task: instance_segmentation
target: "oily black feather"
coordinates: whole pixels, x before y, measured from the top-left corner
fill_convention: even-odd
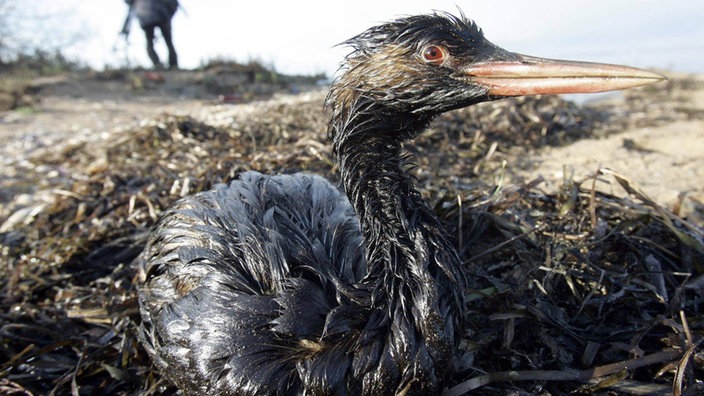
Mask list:
[[[353,48],[326,100],[332,111],[329,132],[346,196],[320,177],[302,174],[269,176],[247,171],[236,181],[181,200],[160,218],[139,261],[144,277],[139,289],[145,348],[163,374],[186,393],[254,395],[273,394],[351,395],[412,394],[437,394],[447,383],[463,317],[465,280],[458,255],[437,218],[414,185],[401,144],[421,133],[433,117],[447,110],[490,99],[485,88],[471,84],[458,72],[471,62],[510,56],[490,43],[472,21],[445,13],[404,18],[373,28],[346,42]],[[423,47],[430,44],[443,46],[449,55],[443,64],[430,64],[422,58]]]
[[[316,352],[328,320],[333,334],[348,331],[350,318],[356,314],[329,315],[330,311],[348,298],[337,290],[335,283],[354,284],[364,276],[363,244],[357,220],[346,198],[328,182],[320,177],[302,174],[270,176],[248,171],[235,182],[183,199],[166,212],[156,226],[141,261],[146,277],[140,300],[149,350],[157,364],[167,373],[175,367],[182,368],[168,377],[180,387],[196,392],[237,392],[259,394],[302,390],[297,364]]]
[[[424,130],[429,120],[440,113],[493,99],[486,96],[486,88],[468,83],[459,71],[463,66],[478,62],[502,59],[509,60],[516,56],[488,41],[475,23],[462,15],[458,17],[445,13],[411,16],[371,28],[343,43],[352,47],[353,51],[347,56],[340,70],[340,77],[330,92],[328,100],[334,112],[334,124],[345,121],[356,125],[374,123],[379,119],[393,123],[392,129],[404,131],[406,138],[411,138]],[[449,59],[441,66],[425,63],[421,57],[423,48],[432,44],[441,46],[448,51]],[[334,135],[336,128],[329,131]]]

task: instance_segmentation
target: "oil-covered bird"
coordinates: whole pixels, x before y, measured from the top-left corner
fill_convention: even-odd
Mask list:
[[[267,175],[252,171],[244,173],[236,180],[180,200],[160,217],[138,262],[143,274],[139,289],[144,345],[161,373],[188,394],[426,395],[439,393],[448,383],[465,308],[465,273],[449,236],[406,172],[410,163],[401,146],[420,134],[438,114],[480,102],[518,95],[607,91],[636,86],[662,80],[659,74],[622,66],[541,59],[508,52],[487,41],[479,27],[463,16],[436,13],[406,17],[374,27],[345,42],[352,47],[325,101],[331,112],[329,135],[345,193],[320,176],[302,173]]]

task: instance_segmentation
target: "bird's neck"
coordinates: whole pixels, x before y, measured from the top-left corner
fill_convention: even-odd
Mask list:
[[[406,120],[402,123],[394,122],[400,117],[374,118],[383,112],[377,111],[345,118],[349,121],[331,124],[334,148],[345,190],[360,220],[366,247],[368,274],[364,281],[371,290],[371,308],[387,311],[390,321],[405,320],[428,339],[442,334],[443,340],[433,339],[449,348],[454,338],[453,329],[459,319],[463,305],[464,281],[458,256],[436,216],[414,185],[412,176],[408,175],[399,137],[413,135],[417,132],[407,128],[424,128],[428,120]]]

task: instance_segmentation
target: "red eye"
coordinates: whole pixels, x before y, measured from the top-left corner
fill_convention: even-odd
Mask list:
[[[438,65],[443,63],[445,57],[445,53],[443,49],[438,46],[432,45],[426,47],[423,51],[423,58],[427,61],[431,63],[438,64]]]

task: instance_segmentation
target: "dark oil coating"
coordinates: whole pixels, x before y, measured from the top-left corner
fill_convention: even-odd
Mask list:
[[[402,144],[420,134],[437,114],[487,100],[486,89],[457,77],[459,71],[473,62],[510,56],[486,40],[473,22],[446,13],[408,17],[370,29],[345,43],[353,47],[326,101],[333,114],[328,128],[346,196],[322,177],[304,174],[266,176],[256,172],[243,173],[238,180],[181,200],[160,218],[139,261],[146,277],[140,287],[143,342],[162,373],[188,394],[270,394],[361,395],[439,393],[452,371],[450,363],[460,334],[459,324],[463,315],[465,282],[457,254],[436,217],[414,185]],[[425,62],[422,56],[425,45],[437,45],[446,50],[444,62]]]

